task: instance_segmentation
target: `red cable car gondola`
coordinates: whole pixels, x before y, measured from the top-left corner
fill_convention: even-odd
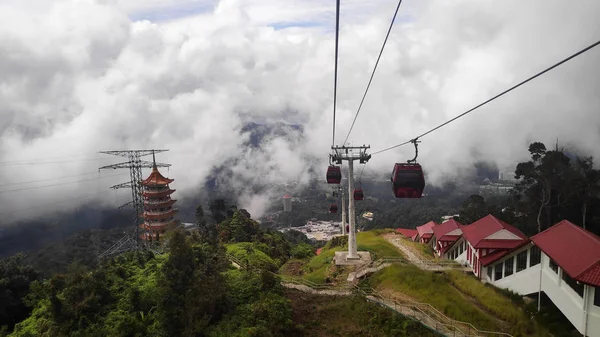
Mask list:
[[[392,189],[396,198],[421,198],[425,186],[425,182],[422,168],[420,164],[416,163],[416,159],[418,155],[418,143],[417,138],[411,141],[415,146],[416,153],[414,158],[406,163],[396,163],[393,170],[391,178],[392,185]]]
[[[338,208],[337,205],[338,204],[331,204],[330,207],[330,213],[337,213]]]
[[[425,185],[424,175],[420,164],[396,163],[391,178],[393,191],[396,198],[421,198]]]
[[[340,184],[341,180],[342,179],[340,166],[330,165],[327,170],[326,177],[328,185],[329,184]]]
[[[363,200],[364,198],[364,194],[362,188],[358,188],[354,190],[353,194],[354,200]]]

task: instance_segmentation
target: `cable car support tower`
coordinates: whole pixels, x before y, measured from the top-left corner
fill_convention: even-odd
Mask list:
[[[364,145],[362,146],[332,146],[331,149],[333,150],[332,161],[338,164],[341,164],[343,160],[348,162],[348,218],[349,222],[348,241],[348,252],[345,260],[357,260],[361,259],[357,251],[355,217],[355,208],[353,195],[354,191],[353,161],[358,160],[360,164],[366,164],[371,157],[371,155],[366,153],[371,146]]]
[[[99,259],[106,257],[120,254],[127,251],[143,248],[152,249],[152,247],[146,245],[143,247],[140,246],[139,227],[142,222],[141,214],[143,213],[144,209],[142,194],[142,168],[152,168],[154,163],[149,161],[141,160],[141,157],[157,153],[169,151],[167,150],[151,150],[133,150],[111,151],[100,151],[99,153],[125,157],[130,160],[124,162],[100,167],[99,170],[106,169],[116,169],[129,168],[130,172],[130,181],[112,186],[111,189],[130,188],[133,200],[119,207],[121,209],[129,205],[133,205],[133,212],[132,219],[134,228],[130,235],[126,232],[124,236],[109,248],[98,256]],[[156,167],[170,167],[170,164],[160,163],[156,163]]]

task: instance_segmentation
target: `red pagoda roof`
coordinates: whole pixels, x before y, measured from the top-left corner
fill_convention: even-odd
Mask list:
[[[553,260],[571,277],[576,280],[593,286],[600,287],[600,238],[592,233],[566,220],[564,220],[531,238],[534,243],[547,255]]]
[[[155,219],[159,219],[168,218],[174,215],[177,211],[176,209],[172,209],[167,212],[154,214],[153,214],[145,212],[143,214],[143,218],[147,220]]]
[[[163,176],[162,175],[158,170],[156,166],[154,166],[151,173],[150,174],[146,179],[141,182],[143,186],[162,186],[167,185],[172,182],[174,181],[174,179],[170,179]]]
[[[178,200],[174,199],[169,199],[169,200],[157,203],[154,203],[144,202],[144,208],[149,209],[155,209],[167,207],[171,206]]]
[[[156,198],[165,197],[175,192],[177,190],[171,189],[167,189],[169,190],[161,191],[144,191],[142,194],[143,197],[151,197]]]

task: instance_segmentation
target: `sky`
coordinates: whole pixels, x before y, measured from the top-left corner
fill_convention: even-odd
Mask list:
[[[97,153],[103,150],[165,148],[156,159],[173,165],[164,173],[175,179],[176,199],[194,196],[212,169],[235,158],[230,184],[240,189],[238,202],[257,218],[265,212],[272,193],[254,194],[247,181],[278,183],[311,180],[310,167],[324,176],[332,139],[335,1],[318,0],[2,0],[0,8],[0,126],[0,224],[59,211],[70,211],[90,201],[109,208],[129,200],[128,191],[111,191],[108,186],[129,180],[127,170],[98,171],[98,167],[125,160]],[[592,0],[572,2],[552,0],[510,1],[472,0],[404,0],[366,99],[349,140],[350,145],[370,144],[372,152],[404,142],[457,115],[560,60],[600,39],[600,23],[594,15],[600,11],[600,2]],[[513,171],[516,162],[528,159],[527,146],[533,141],[563,144],[598,158],[600,138],[600,46],[469,115],[421,139],[419,158],[431,186],[467,174],[473,162],[483,160],[495,163],[503,171]],[[350,127],[397,4],[396,0],[343,0],[341,6],[336,144],[341,145]],[[271,138],[256,151],[241,146],[249,137],[240,130],[249,122],[301,123],[305,135]],[[413,148],[406,146],[372,156],[364,174],[387,176],[395,163],[413,158]]]

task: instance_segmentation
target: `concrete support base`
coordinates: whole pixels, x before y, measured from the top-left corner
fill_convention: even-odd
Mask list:
[[[372,259],[371,258],[370,252],[366,251],[357,251],[357,257],[353,258],[348,258],[348,251],[339,251],[335,253],[334,260],[336,265],[351,265],[360,266],[366,264],[371,263]]]

